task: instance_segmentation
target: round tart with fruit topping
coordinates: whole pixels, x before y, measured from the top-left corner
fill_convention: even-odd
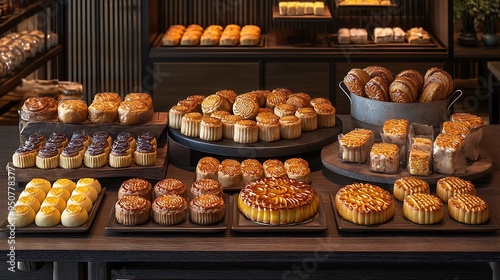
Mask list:
[[[275,178],[271,177],[255,181],[248,184],[240,191],[238,198],[238,208],[242,214],[252,221],[265,224],[274,225],[293,224],[307,221],[315,216],[318,211],[319,205],[319,197],[315,190],[308,184],[294,179],[286,178]]]
[[[378,186],[366,183],[353,183],[355,184],[348,185],[340,189],[335,196],[335,206],[340,216],[347,220],[356,224],[365,225],[369,225],[380,224],[392,219],[395,213],[395,207],[394,202],[390,193]]]

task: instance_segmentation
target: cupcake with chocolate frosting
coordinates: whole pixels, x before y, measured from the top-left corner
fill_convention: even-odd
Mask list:
[[[151,143],[145,142],[139,142],[138,141],[136,150],[134,153],[134,160],[137,165],[144,166],[152,166],[155,164],[157,156],[157,152],[155,148]]]
[[[59,155],[57,147],[53,145],[45,145],[38,153],[36,157],[35,163],[38,168],[43,169],[52,169],[57,167],[59,163]]]
[[[22,147],[17,149],[14,153],[12,157],[13,165],[18,168],[26,168],[35,166],[36,157],[37,155],[37,151],[33,148],[35,147],[26,147]]]
[[[94,143],[88,147],[85,153],[84,158],[84,165],[90,168],[99,168],[104,166],[107,162],[108,157],[105,151],[104,145],[95,145],[95,143]]]
[[[65,169],[72,169],[81,167],[83,163],[81,153],[79,149],[75,147],[71,146],[68,146],[63,149],[59,157],[59,166],[60,166]]]

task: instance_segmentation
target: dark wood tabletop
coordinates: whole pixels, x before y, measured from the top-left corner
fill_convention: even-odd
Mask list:
[[[391,261],[408,262],[414,261],[431,262],[500,262],[500,231],[481,233],[447,232],[365,232],[351,233],[339,231],[335,222],[329,195],[334,194],[341,187],[355,180],[338,175],[321,167],[321,159],[311,162],[314,170],[311,175],[312,185],[321,194],[326,214],[327,230],[323,232],[301,233],[288,232],[282,233],[240,233],[232,231],[230,223],[225,231],[205,233],[117,233],[107,232],[105,228],[110,216],[110,212],[117,199],[117,189],[124,178],[108,180],[102,183],[108,189],[94,224],[87,233],[58,233],[16,234],[16,260],[87,262],[204,262],[208,260],[223,263],[267,262],[286,263],[300,262],[307,258],[320,258],[322,262],[372,262]],[[484,137],[480,146],[488,152],[495,163],[492,173],[488,176],[474,182],[477,188],[477,194],[485,199],[490,207],[491,217],[500,224],[500,170],[496,164],[500,154],[498,143],[500,135],[500,126],[490,125],[484,127]],[[170,162],[166,176],[179,179],[189,185],[194,180],[194,174],[186,164],[185,159],[189,157],[189,150],[177,145],[170,146]],[[1,165],[5,167],[19,142],[17,126],[0,126],[0,141]],[[3,167],[0,173],[0,182],[4,187],[0,194],[0,221],[5,220],[7,211],[7,173]],[[1,253],[5,254],[9,250],[7,242],[2,242]],[[229,213],[229,221],[235,218]],[[389,184],[380,186],[390,188]]]

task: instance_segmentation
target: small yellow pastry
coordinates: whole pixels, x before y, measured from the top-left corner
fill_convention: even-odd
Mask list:
[[[70,193],[67,189],[63,188],[51,188],[48,193],[47,196],[48,197],[59,197],[65,201],[67,201],[70,197]]]
[[[66,202],[62,198],[53,196],[51,197],[46,197],[42,203],[41,204],[41,208],[43,208],[45,206],[52,206],[54,207],[61,212],[66,208]]]
[[[93,178],[81,178],[77,181],[76,186],[76,187],[87,186],[94,188],[97,192],[98,194],[101,192],[102,188],[100,183],[97,179]]]
[[[26,196],[32,196],[40,202],[41,202],[45,199],[46,195],[43,190],[35,187],[28,187],[24,189],[19,196],[19,198]]]
[[[85,195],[74,195],[70,197],[67,202],[67,207],[71,205],[78,205],[84,208],[88,213],[92,210],[93,204],[92,200],[87,196]]]
[[[66,227],[77,227],[83,225],[88,219],[88,214],[86,210],[81,206],[72,204],[74,205],[70,205],[63,210],[61,214],[61,224]]]
[[[33,187],[38,188],[44,191],[45,195],[46,194],[50,191],[51,187],[51,183],[47,180],[42,178],[33,178],[27,183],[25,187],[27,188],[29,187]]]
[[[26,205],[18,205],[13,207],[12,211],[10,211],[7,218],[10,225],[14,225],[16,227],[25,227],[31,224],[35,221],[35,211],[30,207]]]
[[[69,179],[65,178],[60,178],[53,183],[52,188],[57,188],[61,187],[67,189],[71,194],[76,187],[76,183]]]
[[[17,201],[15,205],[25,205],[31,207],[35,212],[35,213],[39,211],[41,203],[35,197],[31,196],[23,196],[25,197],[20,197]]]
[[[80,194],[88,196],[92,201],[94,203],[97,199],[98,198],[98,194],[95,188],[88,186],[82,186],[80,187],[76,187],[74,191],[72,192],[71,196],[72,196]]]
[[[43,206],[38,212],[35,217],[35,224],[40,227],[51,227],[56,225],[60,223],[61,216],[60,211],[56,208],[52,206]]]

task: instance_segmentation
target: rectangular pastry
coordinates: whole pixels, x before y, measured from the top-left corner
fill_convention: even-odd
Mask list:
[[[349,30],[350,34],[350,39],[351,43],[358,44],[366,44],[368,40],[367,35],[367,31],[364,29],[359,29],[353,28]]]
[[[349,29],[345,28],[340,28],[338,31],[338,43],[341,44],[350,44],[350,34]]]
[[[304,14],[307,15],[313,15],[314,13],[314,3],[312,2],[307,2],[305,3]]]
[[[411,139],[410,144],[410,148],[408,157],[407,170],[411,175],[426,176],[430,175],[432,172],[432,141],[430,138],[416,137]]]
[[[387,173],[397,173],[400,160],[399,159],[399,148],[396,144],[386,143],[375,143],[372,147],[370,153],[370,170],[374,172]]]
[[[322,2],[316,1],[318,2],[314,2],[314,15],[317,16],[322,16],[324,13],[324,3]]]
[[[304,15],[305,13],[305,2],[298,2],[297,5],[296,11],[296,15]]]
[[[389,43],[394,41],[394,34],[392,28],[384,28],[378,27],[374,29],[374,41],[377,43]]]
[[[477,160],[479,156],[478,145],[479,141],[478,140],[477,133],[471,133],[470,128],[466,124],[458,122],[445,121],[442,125],[441,133],[446,134],[455,135],[459,135],[464,138],[464,142],[463,149],[466,159],[473,160]]]
[[[399,43],[404,43],[405,41],[405,32],[399,27],[395,27],[394,29],[393,27],[394,41],[394,42]]]
[[[467,113],[456,113],[451,115],[450,120],[455,123],[461,123],[465,125],[469,128],[469,134],[465,141],[465,148],[466,158],[473,160],[477,160],[479,157],[478,145],[481,140],[483,136],[483,132],[482,128],[484,125],[484,120],[480,117],[473,114]]]
[[[287,14],[288,4],[288,2],[280,2],[279,5],[279,14],[283,16]]]
[[[430,41],[429,33],[422,28],[420,27],[415,27],[407,31],[406,36],[406,40],[411,44],[428,44]]]
[[[460,135],[439,134],[436,138],[434,142],[433,151],[433,161],[434,171],[439,173],[448,175],[457,174],[465,174],[466,170],[466,162],[465,155],[463,152],[464,138]]]
[[[367,161],[372,146],[374,142],[374,135],[371,130],[361,129],[356,129],[344,135],[339,135],[339,154],[342,160],[346,162],[363,163]]]
[[[382,141],[385,143],[391,143],[395,144],[399,147],[400,155],[400,161],[404,162],[406,158],[407,143],[408,139],[409,127],[409,121],[405,119],[389,119],[385,121],[383,128],[383,132],[381,134]]]
[[[287,9],[287,13],[286,13],[288,16],[292,16],[296,15],[297,9],[297,2],[288,2]]]

